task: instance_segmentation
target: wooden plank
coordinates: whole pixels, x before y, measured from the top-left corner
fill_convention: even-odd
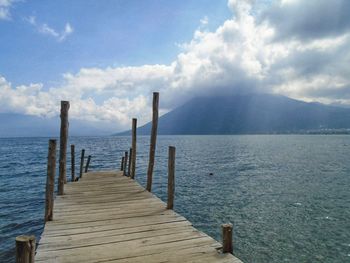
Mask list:
[[[36,260],[46,260],[59,257],[63,262],[87,262],[98,259],[98,260],[103,261],[140,255],[152,254],[159,250],[164,250],[169,249],[173,250],[177,249],[180,250],[189,246],[201,243],[201,244],[205,243],[210,245],[214,243],[213,240],[208,237],[203,237],[191,238],[180,235],[168,235],[160,240],[159,237],[141,240],[136,240],[104,244],[93,246],[82,247],[55,251],[37,251]],[[165,240],[170,240],[169,242],[165,242]]]
[[[59,207],[55,206],[54,211],[56,212],[69,213],[74,214],[75,212],[80,213],[81,211],[85,212],[90,210],[94,211],[115,209],[127,209],[128,207],[139,206],[145,206],[150,205],[159,204],[159,201],[151,198],[146,198],[148,199],[135,200],[131,200],[115,203],[110,203],[100,204],[97,208],[95,204],[77,205],[73,205],[69,207],[65,206]]]
[[[120,229],[110,229],[92,232],[74,234],[69,236],[65,235],[57,236],[48,236],[44,234],[41,238],[39,244],[47,244],[59,242],[65,242],[70,241],[81,240],[87,238],[122,235],[129,234],[146,232],[150,232],[159,230],[177,228],[188,226],[191,226],[191,223],[187,221],[181,221],[177,222],[172,222],[159,224],[149,225],[143,225]]]
[[[185,218],[173,218],[163,217],[153,217],[151,222],[148,217],[148,219],[143,218],[139,218],[131,221],[128,219],[123,219],[117,220],[110,224],[102,224],[94,226],[87,226],[85,227],[79,226],[76,228],[70,228],[68,229],[61,225],[61,228],[51,229],[45,228],[44,233],[43,231],[43,236],[60,236],[69,235],[71,236],[79,234],[90,233],[94,232],[107,231],[119,229],[125,229],[139,227],[144,227],[163,224],[169,224],[181,222],[186,222]]]
[[[154,238],[158,240],[166,238],[166,240],[169,240],[167,235],[175,235],[183,237],[194,237],[196,231],[190,226],[186,226],[184,227],[178,227],[172,228],[160,229],[156,231],[147,231],[143,232],[131,233],[115,235],[107,235],[99,236],[95,234],[83,239],[69,239],[64,242],[59,242],[41,243],[41,251],[53,251],[67,249],[82,247],[93,246],[102,244],[106,244],[119,242],[123,242],[135,240],[143,240],[145,239],[150,240]]]
[[[152,207],[154,208],[138,209],[140,210],[117,212],[119,211],[113,212],[88,215],[85,216],[84,214],[70,216],[68,215],[60,218],[60,221],[54,224],[79,224],[91,222],[105,221],[111,219],[118,219],[134,217],[144,217],[157,214],[162,215],[167,214],[165,213],[163,208],[159,209],[160,208],[156,208]]]
[[[241,261],[234,259],[226,254],[220,254],[210,246],[207,244],[201,244],[201,245],[184,248],[180,251],[177,250],[157,251],[154,253],[149,255],[133,256],[127,258],[105,261],[109,263],[113,262],[118,263],[139,263],[144,262],[161,263],[168,262],[166,263],[185,262],[197,263],[208,262],[213,263],[217,262],[224,263],[241,263]]]
[[[87,173],[78,182],[66,185],[65,194],[56,198],[54,210],[55,218],[47,223],[39,243],[35,260],[39,262],[118,262],[122,263],[131,262],[224,262],[232,262],[241,263],[232,254],[221,254],[217,252],[222,245],[210,237],[194,228],[190,222],[175,212],[166,208],[166,204],[152,194],[141,187],[136,181],[124,176],[122,172],[109,171]]]
[[[109,203],[103,203],[98,205],[98,208],[103,208],[110,207],[111,209],[120,207],[124,206],[125,207],[129,204],[144,204],[157,202],[158,204],[159,202],[154,200],[151,198],[144,198],[142,199],[126,200],[116,203],[110,203],[110,205],[107,204]],[[91,210],[96,208],[96,204],[92,203],[88,204],[80,205],[73,204],[72,203],[71,207],[55,205],[54,212],[57,213],[60,211],[64,212],[75,211],[79,211],[83,210],[86,211],[90,209]]]
[[[99,214],[116,214],[114,213],[123,214],[130,213],[134,211],[149,211],[154,210],[161,211],[165,211],[165,209],[164,205],[160,206],[155,206],[156,202],[148,203],[143,203],[139,204],[138,202],[133,202],[135,203],[128,203],[127,205],[121,206],[117,206],[113,208],[109,206],[105,207],[96,206],[89,209],[74,210],[70,212],[66,210],[62,210],[60,211],[69,212],[67,213],[62,214],[60,218],[72,217],[73,216],[79,215],[83,215],[87,216]]]
[[[148,215],[150,216],[145,216],[130,218],[126,217],[122,218],[116,218],[91,222],[84,223],[78,224],[60,224],[60,222],[54,221],[47,223],[48,229],[48,231],[58,230],[66,232],[69,232],[71,228],[72,229],[95,227],[106,225],[120,224],[124,224],[127,226],[135,223],[143,224],[141,223],[148,224],[153,222],[153,220],[158,221],[168,220],[171,221],[182,221],[186,220],[186,219],[180,216],[174,217],[176,216],[170,215]]]

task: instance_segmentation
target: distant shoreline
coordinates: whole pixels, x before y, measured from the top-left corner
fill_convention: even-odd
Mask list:
[[[265,135],[350,135],[350,131],[338,131],[332,130],[334,131],[316,131],[294,132],[286,132],[264,133],[258,133],[224,134],[158,134],[158,136],[243,136],[248,135],[246,136]],[[58,138],[59,136],[58,135],[48,136],[41,136],[35,135],[37,136],[0,136],[0,139],[23,139],[28,138],[32,139],[37,138]],[[120,133],[121,134],[101,135],[71,135],[70,138],[79,137],[126,137],[130,136],[130,134]],[[137,136],[149,136],[149,134],[140,134]]]

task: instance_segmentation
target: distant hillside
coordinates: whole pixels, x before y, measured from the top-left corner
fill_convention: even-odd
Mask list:
[[[0,137],[31,137],[35,136],[40,137],[59,136],[60,121],[59,117],[49,118],[44,118],[33,116],[19,114],[7,113],[0,113]],[[80,136],[103,135],[108,135],[112,133],[113,129],[110,124],[94,122],[90,122],[79,120],[70,119],[69,134],[73,136]]]
[[[212,97],[204,97],[194,98],[185,104],[166,114],[159,118],[158,133],[162,134],[256,134],[279,133],[297,133],[309,131],[332,129],[343,129],[350,128],[350,109],[324,105],[317,103],[308,103],[292,99],[282,96],[263,94],[255,94],[251,95],[243,95]],[[138,129],[138,134],[150,134],[151,123],[149,123]],[[130,134],[130,130],[121,134]]]

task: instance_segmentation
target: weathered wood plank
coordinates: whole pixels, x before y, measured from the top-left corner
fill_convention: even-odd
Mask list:
[[[61,225],[61,228],[51,229],[46,228],[43,233],[43,236],[56,236],[73,235],[87,233],[115,230],[118,229],[125,229],[137,227],[143,227],[156,225],[161,224],[167,224],[180,222],[184,222],[187,220],[184,218],[174,218],[154,216],[156,217],[152,219],[151,223],[148,217],[147,219],[144,218],[138,218],[131,221],[128,219],[121,219],[114,222],[110,224],[103,224],[95,226],[91,226],[74,228],[70,228],[68,229]]]
[[[67,249],[82,247],[93,246],[102,244],[106,244],[119,242],[123,242],[137,240],[150,240],[153,238],[159,240],[163,238],[164,239],[168,240],[167,235],[175,235],[183,237],[192,237],[201,236],[199,232],[194,230],[192,226],[187,226],[183,227],[180,227],[163,229],[155,231],[140,232],[134,233],[129,233],[121,235],[109,235],[99,236],[95,235],[82,239],[74,239],[76,240],[69,239],[64,242],[59,242],[41,243],[40,251],[53,251]]]
[[[111,243],[77,248],[54,251],[37,251],[36,260],[46,260],[59,257],[61,259],[65,262],[87,262],[98,259],[98,260],[103,261],[140,255],[145,255],[154,253],[160,250],[167,250],[165,249],[174,250],[178,249],[180,250],[199,243],[205,243],[210,245],[214,243],[213,240],[206,236],[194,238],[192,237],[186,237],[179,235],[167,235],[161,239],[158,237],[142,240],[133,240],[122,242]],[[164,241],[170,239],[169,243]]]
[[[180,228],[193,225],[187,221],[180,221],[178,222],[172,222],[162,223],[151,225],[146,225],[136,226],[120,229],[110,229],[92,232],[83,233],[79,233],[69,236],[65,235],[57,236],[49,236],[44,234],[41,238],[39,244],[49,244],[59,242],[65,242],[70,241],[81,240],[87,238],[101,237],[108,236],[115,236],[129,234],[146,232],[150,232],[167,229]]]
[[[77,182],[66,185],[65,194],[56,198],[54,209],[55,219],[47,223],[39,243],[35,261],[40,262],[117,262],[121,263],[134,262],[227,262],[233,262],[240,263],[240,261],[230,254],[220,254],[217,248],[221,248],[221,244],[205,234],[195,229],[190,222],[175,212],[166,208],[166,204],[152,194],[141,187],[136,181],[124,176],[122,172],[108,171],[104,172],[88,172]]]

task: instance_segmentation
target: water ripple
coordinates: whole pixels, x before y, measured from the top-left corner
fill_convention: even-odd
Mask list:
[[[348,159],[350,155],[350,136],[294,136],[159,136],[157,147],[153,190],[164,202],[167,197],[167,146],[172,145],[177,146],[176,159],[176,185],[175,210],[185,216],[197,227],[217,239],[221,239],[221,223],[234,222],[234,253],[245,262],[321,262],[338,263],[349,262],[350,248],[350,194],[348,190],[350,183],[350,163]],[[0,262],[14,262],[14,237],[23,234],[35,234],[38,239],[43,229],[44,198],[46,174],[47,143],[49,138],[0,139]],[[91,169],[115,169],[119,167],[121,157],[130,144],[129,137],[71,137],[70,142],[76,144],[77,160],[82,148],[92,155]],[[149,137],[138,136],[137,180],[145,186],[149,145]],[[67,174],[71,174],[68,166]]]

